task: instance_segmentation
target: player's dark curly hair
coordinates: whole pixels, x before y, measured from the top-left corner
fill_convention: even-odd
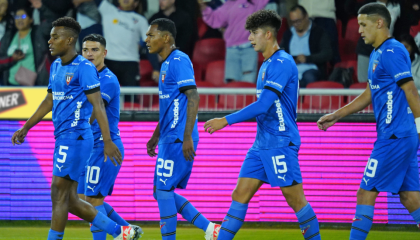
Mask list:
[[[281,26],[282,22],[281,18],[275,11],[271,10],[260,10],[256,12],[255,12],[249,16],[248,17],[246,21],[245,29],[249,31],[252,31],[258,29],[258,28],[267,27],[273,28],[275,30],[273,33],[275,37],[277,36],[277,32],[278,32]]]
[[[64,27],[69,30],[71,30],[74,34],[78,36],[80,34],[81,28],[80,24],[74,19],[70,17],[63,17],[58,19],[52,23],[52,27]]]
[[[106,47],[106,41],[104,37],[102,35],[98,34],[90,34],[83,38],[83,39],[82,43],[86,41],[89,41],[98,42],[104,47]]]
[[[168,31],[172,35],[175,40],[177,32],[174,22],[168,19],[164,18],[158,18],[150,23],[150,25],[158,25],[157,30],[162,31]]]

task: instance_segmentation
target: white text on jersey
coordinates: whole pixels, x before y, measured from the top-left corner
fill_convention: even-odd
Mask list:
[[[283,114],[282,112],[280,100],[276,100],[275,102],[276,104],[276,108],[277,108],[276,112],[278,116],[279,124],[279,131],[285,131],[285,127]]]
[[[78,122],[79,119],[80,121],[80,110],[82,106],[83,101],[82,103],[82,101],[78,101],[77,104],[77,108],[75,112],[75,120],[71,123],[71,127],[73,127],[77,126]]]
[[[174,110],[173,108],[174,114],[174,120],[172,126],[171,124],[171,128],[175,128],[177,123],[179,119],[179,99],[175,99],[174,102]]]
[[[392,91],[388,91],[387,93],[388,97],[388,100],[386,104],[387,104],[387,113],[386,124],[390,124],[392,120],[393,104],[393,98],[392,93],[393,93]]]

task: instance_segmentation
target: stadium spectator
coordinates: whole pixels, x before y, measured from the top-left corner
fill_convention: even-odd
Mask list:
[[[411,61],[411,69],[414,82],[418,90],[419,88],[420,90],[420,51],[418,47],[415,42],[414,38],[410,35],[409,34],[405,34],[405,35],[400,36],[398,40],[403,44],[409,53]]]
[[[309,16],[313,22],[324,29],[329,35],[331,42],[334,56],[333,59],[333,64],[341,61],[339,52],[338,43],[338,34],[336,22],[336,11],[335,4],[334,0],[299,0],[299,5],[303,6],[307,11]]]
[[[415,25],[418,23],[418,19],[416,16],[415,10],[413,5],[407,5],[398,0],[377,0],[379,1],[371,0],[360,1],[352,0],[346,0],[346,10],[349,14],[353,16],[357,16],[357,12],[363,5],[374,2],[378,2],[384,4],[387,8],[391,14],[390,33],[393,36],[398,36],[406,34],[409,34],[411,25]],[[373,50],[373,46],[365,44],[362,38],[359,38],[356,49],[357,54],[358,68],[358,82],[367,82],[368,76],[369,56]]]
[[[0,62],[0,69],[3,73],[3,81],[4,85],[20,85],[18,81],[23,77],[28,78],[29,75],[32,78],[36,78],[35,85],[48,85],[49,75],[45,67],[46,55],[48,51],[47,40],[44,38],[42,26],[32,26],[32,9],[28,8],[24,8],[16,11],[15,16],[15,25],[16,29],[10,30],[6,32],[1,41],[0,52],[0,58],[4,60]]]
[[[229,82],[233,80],[249,82],[253,83],[256,82],[258,56],[250,42],[248,40],[249,32],[244,29],[247,17],[254,12],[263,9],[270,0],[246,0],[228,1],[220,7],[214,10],[207,6],[202,0],[198,0],[202,13],[204,22],[213,28],[225,28],[224,37],[226,42],[225,73],[225,80]]]
[[[285,32],[281,42],[280,47],[285,49],[285,51],[294,57],[299,73],[300,87],[304,88],[309,83],[326,78],[326,72],[327,62],[331,60],[333,56],[333,52],[328,34],[320,27],[310,20],[307,12],[304,7],[297,5],[291,9],[289,16],[292,27]]]
[[[108,53],[105,60],[106,65],[117,77],[122,86],[138,86],[140,78],[139,71],[139,62],[140,58],[139,53],[140,44],[144,42],[148,28],[148,22],[143,16],[133,11],[139,5],[139,0],[119,0],[119,8],[106,0],[94,0],[98,7],[102,20],[103,33],[105,38],[107,39],[107,45]]]
[[[101,16],[98,9],[96,5],[93,1],[89,0],[73,0],[74,5],[77,10],[76,19],[81,26],[81,31],[79,35],[79,48],[82,49],[83,40],[85,36],[92,34],[96,34],[103,35],[103,32],[101,22]]]
[[[12,29],[14,25],[14,21],[9,9],[9,4],[7,0],[0,0],[0,39],[4,36],[5,32]]]
[[[188,12],[181,9],[177,7],[176,0],[159,0],[160,11],[153,15],[149,20],[151,22],[159,18],[166,18],[171,20],[175,23],[177,31],[176,41],[176,45],[179,49],[181,51],[192,57],[192,54],[195,40],[197,39],[197,25],[193,22],[197,20]],[[157,82],[159,81],[160,66],[157,54],[150,56],[149,58],[154,70],[152,76],[153,80]]]

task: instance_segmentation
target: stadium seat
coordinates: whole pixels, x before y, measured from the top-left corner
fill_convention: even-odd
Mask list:
[[[344,106],[345,102],[344,101],[344,96],[331,96],[307,95],[303,97],[303,101],[302,108],[305,109],[310,109],[314,110],[319,111],[319,110],[324,111],[336,110],[340,107]],[[309,83],[306,88],[308,89],[312,88],[319,89],[319,88],[324,89],[342,89],[345,87],[341,84],[336,82],[328,81],[319,81],[317,82]]]
[[[197,22],[198,34],[200,40],[203,37],[206,32],[208,28],[207,24],[205,23],[201,17],[199,18],[197,18]]]
[[[149,61],[147,60],[140,60],[139,66],[140,70],[140,75],[141,79],[151,79],[152,74],[153,70],[153,68]]]
[[[203,71],[204,73],[203,69],[200,64],[196,63],[198,64],[193,63],[193,67],[195,79],[197,81],[203,81]]]
[[[341,38],[343,38],[343,30],[342,21],[339,19],[337,19],[336,24],[338,35],[339,40]]]
[[[217,60],[219,61],[215,61],[208,64],[205,75],[205,81],[210,83],[217,87],[225,85],[225,79],[224,81],[225,73],[225,61],[223,60]]]
[[[414,26],[411,26],[410,30],[410,34],[413,38],[414,37],[416,36],[419,31],[420,33],[420,23]]]
[[[256,96],[254,95],[219,95],[219,99],[218,108],[221,109],[240,109],[256,101]],[[228,88],[238,88],[236,89],[245,88],[256,88],[256,84],[245,82],[230,82],[223,87]]]
[[[349,20],[347,24],[345,36],[345,39],[349,40],[354,43],[356,44],[359,38],[360,38],[358,21],[357,18],[353,18]]]
[[[339,67],[345,68],[349,68],[353,67],[354,72],[353,73],[353,83],[358,83],[357,72],[357,61],[355,60],[349,60],[347,61],[343,61],[336,64],[335,64],[334,68]]]
[[[287,18],[282,18],[282,23],[281,27],[278,32],[277,39],[279,44],[281,43],[282,37],[284,33],[285,32],[286,32],[289,27],[288,24]]]
[[[207,68],[207,64],[213,61],[222,60],[226,59],[225,58],[225,54],[226,48],[224,40],[219,38],[210,38],[208,39],[204,39],[197,41],[194,48],[193,57],[192,59],[195,64],[199,64],[202,68],[206,69]]]
[[[209,82],[201,81],[202,82],[198,81],[196,83],[198,91],[200,94],[200,97],[199,110],[215,109],[216,105],[216,95],[213,95],[201,94],[200,91],[200,88],[212,88],[216,87],[216,86]]]
[[[355,42],[351,42],[353,41],[343,38],[339,38],[339,50],[340,56],[342,61],[346,61],[355,60],[357,59],[356,49],[357,41]]]

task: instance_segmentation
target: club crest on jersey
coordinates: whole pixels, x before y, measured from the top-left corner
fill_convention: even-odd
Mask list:
[[[374,73],[377,66],[379,62],[380,61],[375,60],[373,64],[372,70],[373,72]]]
[[[166,76],[166,71],[162,71],[162,73],[161,80],[163,84]]]
[[[69,85],[70,81],[72,80],[74,74],[72,73],[67,73],[65,76],[67,85]]]
[[[262,81],[264,81],[265,75],[265,70],[262,74]]]

